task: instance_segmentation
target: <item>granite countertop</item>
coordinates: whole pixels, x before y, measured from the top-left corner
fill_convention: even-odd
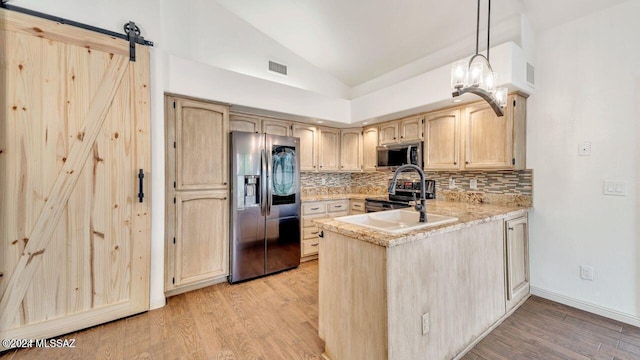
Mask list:
[[[337,200],[364,200],[367,198],[386,198],[386,195],[356,194],[347,193],[343,194],[339,194],[305,195],[301,196],[301,201],[304,202],[318,201]]]
[[[458,230],[462,228],[506,218],[515,217],[526,213],[532,208],[528,207],[509,206],[482,204],[473,204],[436,200],[427,200],[427,212],[443,215],[456,217],[460,220],[453,223],[397,234],[383,232],[331,219],[317,219],[311,220],[321,229],[334,232],[339,234],[385,247],[392,247],[409,243],[437,235]]]

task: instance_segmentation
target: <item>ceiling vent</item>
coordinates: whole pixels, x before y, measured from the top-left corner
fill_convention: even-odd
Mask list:
[[[282,64],[277,63],[272,61],[269,61],[269,71],[281,74],[286,76],[287,74],[287,66]]]
[[[535,69],[533,65],[527,62],[526,65],[526,80],[528,84],[532,87],[534,87],[535,83],[534,79],[535,77],[534,75]]]

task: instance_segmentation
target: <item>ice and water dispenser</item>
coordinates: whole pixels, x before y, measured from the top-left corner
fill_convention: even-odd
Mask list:
[[[247,175],[243,176],[244,190],[244,205],[247,206],[257,205],[260,201],[259,196],[259,181],[260,177],[255,175]]]

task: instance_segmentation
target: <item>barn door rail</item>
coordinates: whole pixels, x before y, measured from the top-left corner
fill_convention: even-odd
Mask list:
[[[144,39],[138,26],[132,21],[127,22],[123,26],[125,34],[123,34],[86,24],[48,14],[43,13],[29,9],[8,4],[8,0],[0,0],[0,8],[41,18],[56,22],[62,24],[68,25],[99,33],[128,41],[130,44],[130,60],[135,62],[135,44],[138,44],[146,46],[154,46],[154,42]]]

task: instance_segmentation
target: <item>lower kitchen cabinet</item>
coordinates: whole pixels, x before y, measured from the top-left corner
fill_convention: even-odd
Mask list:
[[[307,261],[317,258],[318,251],[319,237],[320,232],[317,226],[310,221],[316,219],[331,218],[349,215],[349,210],[350,204],[349,200],[331,200],[326,201],[304,202],[301,207],[302,217],[301,240],[301,261]]]
[[[173,272],[170,283],[167,287],[167,291],[178,289],[190,285],[218,280],[224,280],[228,274],[228,206],[227,191],[207,191],[183,193],[176,193],[176,220],[174,244],[170,256],[173,260],[173,266],[168,266],[167,272]]]
[[[365,214],[365,201],[363,200],[350,200],[349,215]]]
[[[506,271],[505,275],[506,291],[506,308],[507,312],[515,306],[530,293],[529,276],[528,223],[526,214],[523,216],[505,220],[505,263]]]

